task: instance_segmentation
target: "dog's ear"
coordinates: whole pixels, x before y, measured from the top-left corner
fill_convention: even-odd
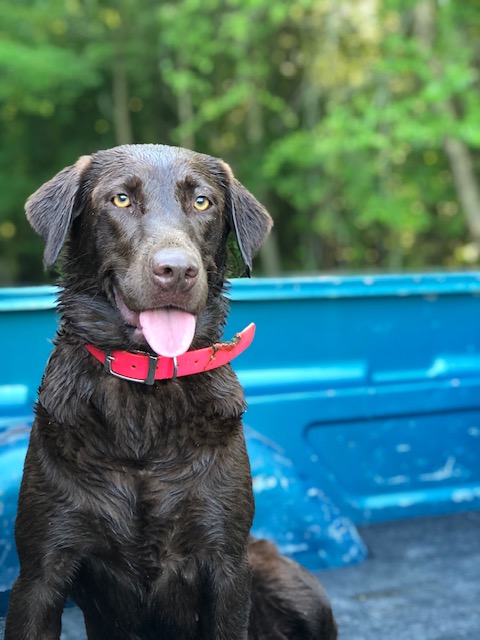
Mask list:
[[[26,203],[25,208],[27,218],[33,228],[45,240],[44,261],[45,267],[51,267],[56,260],[62,248],[72,221],[80,213],[74,211],[75,203],[80,186],[83,173],[91,164],[91,156],[82,156],[75,164],[62,170],[53,178],[44,184],[34,193],[30,196]]]
[[[229,176],[229,184],[230,200],[228,204],[231,229],[235,236],[245,267],[247,275],[250,276],[254,256],[265,240],[273,224],[272,218],[263,206],[234,176],[229,166],[224,162],[225,170]]]

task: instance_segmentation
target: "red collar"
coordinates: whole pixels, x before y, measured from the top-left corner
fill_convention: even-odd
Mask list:
[[[217,343],[210,347],[188,352],[173,358],[161,356],[154,356],[141,352],[130,352],[117,350],[109,352],[105,352],[92,345],[85,345],[86,349],[98,360],[104,365],[105,371],[117,377],[130,381],[153,385],[155,380],[170,379],[207,371],[221,366],[229,362],[249,347],[253,340],[255,332],[255,324],[251,323],[242,331],[238,333],[228,342]]]

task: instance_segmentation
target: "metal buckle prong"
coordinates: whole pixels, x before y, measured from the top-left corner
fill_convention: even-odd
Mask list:
[[[175,356],[174,355],[172,359],[173,361],[173,374],[171,379],[172,381],[176,380],[178,372],[178,366],[177,357]]]

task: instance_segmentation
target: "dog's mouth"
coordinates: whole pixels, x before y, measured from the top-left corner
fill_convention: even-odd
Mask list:
[[[138,333],[144,338],[152,350],[160,356],[173,357],[183,354],[189,349],[194,337],[196,325],[196,316],[182,309],[167,307],[152,309],[148,309],[138,312],[131,310],[126,304],[120,293],[116,290],[115,298],[118,309],[126,324],[135,328]]]

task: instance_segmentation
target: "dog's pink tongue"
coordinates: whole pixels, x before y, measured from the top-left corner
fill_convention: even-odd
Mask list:
[[[171,357],[177,356],[187,351],[193,340],[196,323],[196,319],[194,315],[180,310],[172,309],[159,309],[144,311],[139,314],[139,321],[145,338],[153,351],[162,356]]]

